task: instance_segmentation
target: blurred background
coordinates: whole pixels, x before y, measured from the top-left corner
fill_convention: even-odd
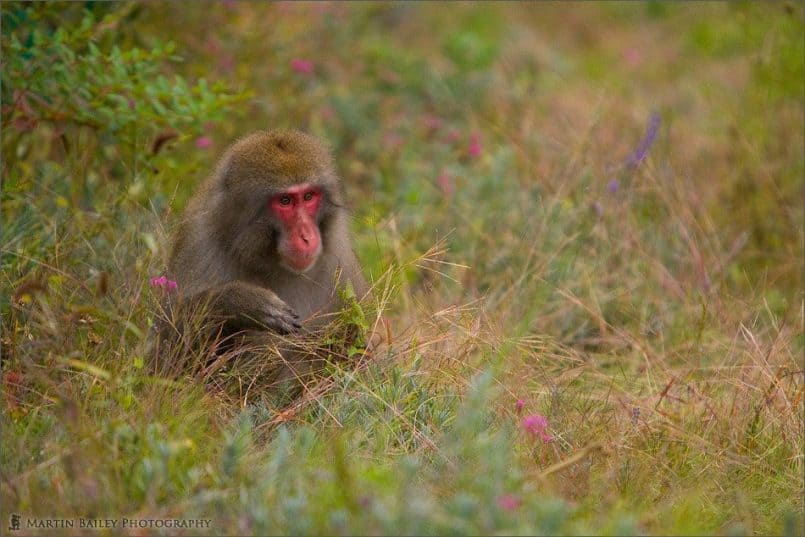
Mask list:
[[[214,530],[247,533],[776,533],[803,534],[803,141],[805,84],[802,4],[791,2],[406,3],[402,2],[2,3],[2,230],[3,408],[2,515],[213,516]],[[167,388],[142,372],[156,296],[147,281],[164,272],[169,237],[187,200],[229,143],[254,129],[301,128],[329,142],[348,190],[356,248],[390,325],[380,359],[359,374],[335,370],[332,382],[284,421],[269,397],[234,403],[187,382]]]

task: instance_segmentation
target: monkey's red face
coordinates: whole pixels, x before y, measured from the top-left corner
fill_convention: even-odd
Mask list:
[[[274,196],[269,200],[269,210],[279,223],[280,230],[278,245],[278,252],[284,265],[295,272],[304,273],[314,266],[322,250],[322,242],[317,218],[322,200],[322,193],[320,189],[307,184],[302,184],[290,188],[281,193]]]

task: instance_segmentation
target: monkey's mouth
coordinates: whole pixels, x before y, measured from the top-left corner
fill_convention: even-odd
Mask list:
[[[319,257],[322,248],[318,248],[317,250],[307,255],[281,256],[282,264],[288,269],[293,272],[300,274],[307,272],[315,265]]]

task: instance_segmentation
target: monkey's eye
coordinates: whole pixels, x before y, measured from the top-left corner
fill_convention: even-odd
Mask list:
[[[286,195],[282,195],[279,199],[279,201],[280,205],[285,206],[286,206],[290,205],[292,201],[290,196]]]
[[[314,195],[314,192],[310,191],[309,191],[304,194],[304,199],[305,201],[309,201],[313,199]]]

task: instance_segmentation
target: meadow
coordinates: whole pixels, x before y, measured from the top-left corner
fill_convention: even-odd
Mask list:
[[[98,533],[208,535],[326,534],[629,535],[803,535],[805,407],[804,258],[805,11],[800,3],[284,3],[224,2],[2,3],[2,295],[2,404],[0,408],[0,530],[8,530],[12,514],[21,515],[23,534],[71,534],[88,530],[30,528],[28,521],[115,519],[119,526]],[[233,392],[196,373],[173,379],[152,375],[146,366],[162,289],[150,282],[165,273],[171,234],[188,199],[229,143],[254,129],[300,128],[329,142],[347,187],[356,251],[373,286],[372,300],[346,317],[383,340],[368,359],[336,363],[291,402],[249,387],[248,377]],[[154,527],[155,521],[209,519],[205,528]],[[120,529],[122,518],[151,524]]]

